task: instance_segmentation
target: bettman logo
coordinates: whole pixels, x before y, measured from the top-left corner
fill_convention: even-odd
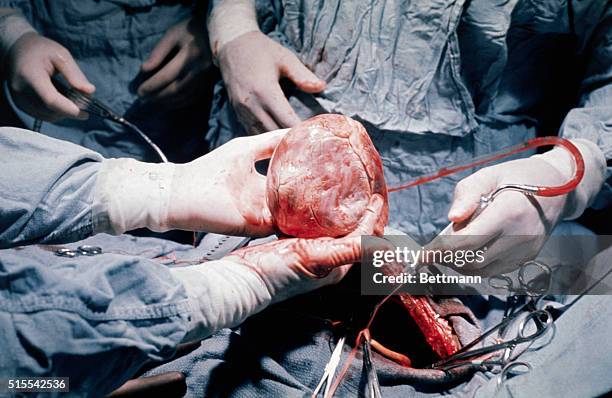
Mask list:
[[[378,269],[386,264],[399,263],[414,267],[418,264],[452,264],[457,267],[462,267],[469,263],[483,263],[485,259],[484,255],[487,250],[487,246],[479,250],[449,250],[427,249],[422,247],[416,250],[406,247],[402,248],[398,247],[394,250],[375,250],[373,253],[372,265]]]

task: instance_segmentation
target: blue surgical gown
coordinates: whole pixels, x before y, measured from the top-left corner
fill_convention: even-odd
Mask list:
[[[188,330],[191,312],[184,286],[172,276],[166,266],[153,259],[189,247],[160,239],[101,235],[76,243],[92,234],[92,207],[94,186],[102,158],[99,154],[79,146],[20,129],[2,127],[0,131],[0,156],[2,167],[0,182],[0,363],[0,378],[38,376],[70,377],[70,396],[105,396],[131,377],[147,362],[170,358]],[[73,249],[82,244],[102,246],[104,254],[69,258],[54,255],[60,244]]]
[[[142,64],[165,33],[172,27],[196,12],[196,1],[122,0],[56,0],[51,2],[42,0],[0,0],[0,7],[18,8],[40,34],[61,44],[69,50],[86,76],[96,87],[95,97],[137,126],[160,147],[171,161],[187,162],[204,153],[207,147],[205,140],[206,120],[199,116],[205,108],[198,100],[189,106],[178,109],[169,109],[162,103],[147,103],[140,100],[136,92],[138,87],[149,75],[143,75],[140,70]],[[82,145],[107,157],[130,157],[144,161],[159,162],[159,157],[141,138],[122,125],[95,117],[91,117],[87,120],[65,120],[53,123],[43,122],[38,130],[43,134]],[[27,128],[34,129],[36,120],[13,105],[13,109]],[[7,97],[12,96],[4,86]],[[206,29],[203,22],[200,29]]]
[[[328,83],[321,94],[311,95],[293,90],[287,91],[290,103],[302,119],[324,112],[342,113],[362,121],[381,155],[388,185],[392,186],[524,141],[537,135],[560,135],[567,138],[587,138],[598,144],[608,160],[612,158],[612,15],[610,2],[599,0],[570,1],[488,0],[396,0],[364,1],[279,0],[257,2],[258,18],[261,30],[294,52],[302,62]],[[456,183],[471,172],[465,172],[390,195],[390,225],[421,241],[428,242],[448,223],[447,215]],[[236,119],[222,82],[216,88],[208,138],[214,147],[244,131]],[[597,202],[597,206],[608,206],[611,196],[609,168],[608,179]]]

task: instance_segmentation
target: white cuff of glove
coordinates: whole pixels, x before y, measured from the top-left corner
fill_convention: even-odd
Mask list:
[[[585,166],[585,173],[583,178],[575,190],[568,195],[568,201],[564,210],[564,220],[571,220],[579,217],[592,202],[601,188],[604,182],[606,170],[606,160],[604,155],[600,148],[590,140],[582,139],[572,139],[571,141],[579,150],[584,160]],[[545,161],[557,169],[563,176],[569,180],[574,174],[574,163],[573,158],[567,150],[561,147],[556,147],[551,150],[543,154],[533,156]]]
[[[208,18],[208,27],[210,46],[215,64],[218,65],[217,60],[218,55],[224,45],[243,34],[253,31],[259,31],[255,7],[254,0],[224,0],[212,10]]]
[[[170,228],[166,225],[172,181],[174,176],[175,164],[169,163],[157,164],[145,163],[132,159],[107,159],[103,163],[97,177],[93,205],[93,219],[94,233],[100,233],[121,234],[127,231],[145,227],[157,232],[164,232]]]
[[[4,65],[4,59],[10,50],[10,49],[17,40],[27,33],[33,32],[36,33],[35,29],[30,24],[20,11],[14,10],[0,15],[0,60]]]
[[[189,331],[185,337],[184,342],[200,340],[209,336],[222,328],[233,327],[240,324],[250,316],[266,308],[272,301],[271,295],[260,277],[248,267],[230,261],[218,260],[193,266],[174,268],[169,269],[173,276],[183,284],[187,292],[192,311]]]

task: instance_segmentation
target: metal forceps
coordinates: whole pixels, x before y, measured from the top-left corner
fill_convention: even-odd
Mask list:
[[[515,294],[508,297],[504,314],[501,322],[449,357],[436,363],[432,367],[437,369],[446,370],[465,365],[483,366],[492,365],[498,365],[506,368],[511,362],[512,352],[517,345],[535,341],[541,337],[549,330],[553,323],[553,315],[545,309],[539,309],[538,304],[542,297],[549,291],[552,281],[552,271],[549,266],[533,259],[521,265],[518,275],[519,286],[515,288],[513,280],[509,277],[502,275],[493,276],[489,278],[490,287],[507,289]],[[471,349],[497,331],[500,338],[508,325],[512,323],[524,310],[528,313],[518,326],[518,335],[513,339],[476,349]],[[519,295],[528,295],[529,301],[519,308],[515,309]],[[544,272],[530,279],[527,275],[527,269],[534,267]],[[527,328],[531,320],[536,324],[536,332],[528,333]],[[491,359],[494,353],[504,350],[500,358],[496,359]],[[543,274],[545,281],[544,286],[537,286]]]
[[[377,375],[376,369],[374,363],[372,359],[370,339],[370,335],[368,330],[366,329],[364,336],[363,343],[363,354],[364,368],[366,372],[367,376],[367,383],[366,387],[367,391],[367,397],[372,398],[382,398],[382,394],[380,388],[380,384]]]
[[[442,360],[432,365],[432,369],[447,370],[462,366],[490,366],[494,365],[505,366],[510,363],[512,351],[519,344],[536,341],[548,331],[553,323],[553,318],[549,311],[545,310],[528,310],[528,314],[519,324],[517,337],[506,341],[479,348],[474,348],[494,333],[504,328],[517,318],[522,309],[527,309],[531,303],[527,303],[518,311],[502,320],[499,324],[493,327],[476,339],[449,357]],[[530,333],[526,330],[530,321],[534,321],[537,327],[535,331]],[[501,358],[493,359],[494,353],[504,350]]]
[[[518,278],[519,285],[515,286],[513,279],[506,275],[494,275],[488,278],[488,282],[491,287],[495,289],[502,289],[512,293],[507,299],[504,315],[504,319],[511,315],[517,304],[520,296],[528,296],[529,300],[527,304],[530,310],[534,311],[538,309],[538,303],[549,291],[552,284],[552,271],[550,267],[541,261],[533,260],[526,262],[519,267]],[[526,274],[530,268],[539,269],[543,272],[531,278]],[[501,329],[499,334],[503,333],[503,329]]]
[[[552,271],[550,267],[541,261],[531,260],[526,262],[519,267],[518,278],[519,285],[515,286],[513,279],[505,275],[495,275],[488,278],[488,282],[491,287],[495,289],[504,289],[515,294],[524,295],[531,297],[537,297],[546,294],[550,289],[552,282]],[[530,279],[527,274],[529,268],[539,269],[543,272]],[[542,281],[542,275],[544,278]]]

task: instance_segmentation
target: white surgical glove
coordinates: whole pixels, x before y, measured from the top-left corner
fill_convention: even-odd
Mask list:
[[[361,260],[361,235],[371,235],[383,207],[383,199],[378,195],[374,195],[357,229],[347,237],[339,238],[318,238],[312,239],[290,238],[241,249],[217,261],[213,261],[194,266],[173,268],[171,272],[186,288],[192,309],[191,327],[184,341],[191,341],[204,338],[222,328],[236,326],[255,313],[259,312],[269,305],[341,280],[348,271],[352,263]]]
[[[14,103],[21,109],[36,118],[48,121],[54,121],[65,118],[87,118],[86,114],[72,101],[58,92],[50,79],[55,75],[60,73],[72,87],[86,94],[92,94],[96,88],[88,81],[68,50],[58,43],[40,35],[34,30],[20,13],[1,9],[0,14],[0,47],[7,80]]]
[[[224,1],[213,9],[208,22],[213,57],[221,72],[230,101],[239,120],[248,133],[253,134],[280,128],[292,127],[301,121],[289,103],[279,83],[282,78],[290,80],[298,89],[307,93],[317,93],[323,90],[326,84],[304,65],[295,54],[258,30],[253,1],[240,0],[238,1]]]
[[[574,174],[572,157],[564,148],[556,148],[541,155],[535,155],[526,159],[514,160],[482,169],[459,182],[455,190],[454,199],[448,216],[455,226],[447,228],[440,237],[432,242],[428,248],[447,250],[476,250],[486,247],[485,261],[465,265],[459,270],[468,273],[476,273],[487,275],[509,272],[524,262],[535,257],[558,222],[565,219],[572,219],[578,217],[597,195],[604,181],[606,163],[603,153],[594,143],[581,139],[571,140],[580,151],[585,161],[585,172],[584,177],[576,189],[569,194],[553,197],[528,197],[522,193],[510,191],[502,193],[473,220],[469,219],[478,206],[480,197],[489,193],[502,184],[526,184],[540,186],[556,186],[567,182]],[[466,227],[456,228],[467,221]]]
[[[254,0],[223,0],[216,5],[212,10],[208,18],[207,22],[210,44],[214,61],[218,66],[217,57],[221,48],[231,41],[245,33],[255,31],[259,31],[257,20]]]
[[[95,233],[103,232],[117,234],[143,227],[159,232],[175,229],[212,232],[244,236],[265,236],[274,233],[272,216],[266,203],[266,178],[255,170],[255,162],[270,157],[287,130],[279,130],[257,136],[237,138],[209,153],[191,162],[184,164],[152,164],[129,159],[108,159],[104,161],[98,174],[93,201],[93,220]]]

